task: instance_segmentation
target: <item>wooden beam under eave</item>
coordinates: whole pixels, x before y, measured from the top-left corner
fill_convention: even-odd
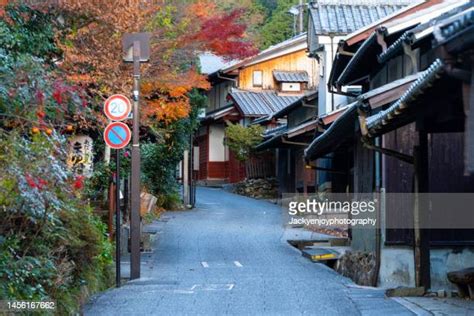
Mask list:
[[[371,109],[375,109],[382,106],[394,101],[400,98],[403,94],[415,80],[413,80],[388,91],[384,92],[373,97],[368,100]]]

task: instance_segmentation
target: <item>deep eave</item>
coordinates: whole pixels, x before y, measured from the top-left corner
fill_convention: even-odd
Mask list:
[[[354,137],[356,130],[357,112],[359,105],[359,101],[350,104],[347,108],[330,126],[323,134],[314,139],[304,152],[305,161],[311,161],[326,155],[327,154],[334,151],[347,140]]]

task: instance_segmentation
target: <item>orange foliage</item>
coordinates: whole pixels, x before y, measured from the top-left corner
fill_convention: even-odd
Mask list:
[[[183,99],[179,101],[161,100],[151,100],[147,101],[147,106],[144,111],[144,114],[166,124],[168,124],[179,119],[186,118],[189,114],[190,110],[190,106],[187,98],[183,98]]]
[[[199,0],[195,3],[191,4],[189,7],[189,11],[194,13],[197,17],[202,18],[209,17],[213,11],[214,13],[216,9],[216,4],[212,2]]]
[[[141,90],[147,100],[147,105],[144,113],[146,117],[155,119],[163,122],[167,124],[173,121],[187,117],[190,110],[189,100],[187,94],[194,88],[207,89],[211,88],[205,76],[198,74],[193,68],[186,73],[179,75],[179,80],[176,80],[176,74],[166,74],[157,80],[144,82],[141,86]]]
[[[209,51],[232,58],[244,57],[254,53],[253,46],[244,40],[244,26],[239,23],[240,12],[219,12],[214,0],[162,1],[133,0],[52,0],[41,2],[44,9],[54,3],[56,12],[64,21],[65,31],[57,40],[64,53],[61,67],[68,75],[68,79],[88,89],[92,95],[101,95],[104,99],[115,92],[129,94],[132,84],[131,65],[122,63],[122,36],[126,33],[146,31],[152,33],[150,62],[141,66],[143,82],[141,88],[148,105],[142,107],[147,115],[166,122],[188,116],[190,106],[187,94],[192,88],[209,89],[209,82],[193,68],[198,52]]]

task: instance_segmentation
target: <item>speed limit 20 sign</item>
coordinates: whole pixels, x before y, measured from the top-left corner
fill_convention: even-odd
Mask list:
[[[130,100],[125,96],[120,94],[116,94],[111,96],[105,101],[104,108],[104,112],[109,119],[113,121],[121,121],[127,119],[131,111],[132,107]]]

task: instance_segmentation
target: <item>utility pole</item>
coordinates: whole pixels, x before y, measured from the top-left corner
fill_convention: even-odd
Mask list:
[[[140,164],[141,160],[139,144],[139,92],[140,70],[140,42],[135,40],[133,43],[133,77],[134,81],[133,86],[133,123],[132,146],[131,169],[131,228],[130,232],[131,244],[131,265],[130,278],[135,279],[140,278],[140,196]]]
[[[136,279],[140,278],[140,241],[141,237],[140,230],[140,162],[141,161],[139,143],[139,130],[140,126],[139,119],[139,94],[140,72],[140,63],[149,61],[150,49],[149,45],[150,39],[150,33],[131,33],[124,35],[122,41],[124,53],[124,62],[133,62],[133,122],[131,172],[131,216],[130,214],[131,264],[130,279]]]
[[[189,179],[189,151],[186,149],[183,154],[183,166],[182,170],[183,174],[183,203],[186,207],[190,204],[190,200]]]
[[[299,34],[302,34],[304,29],[303,23],[304,19],[304,5],[303,0],[299,0]]]
[[[294,5],[286,12],[293,16],[293,36],[295,36],[298,34],[302,34],[304,30],[304,16],[305,6],[307,5],[303,0],[299,0],[299,4],[298,5]],[[297,26],[298,23],[298,28]]]

